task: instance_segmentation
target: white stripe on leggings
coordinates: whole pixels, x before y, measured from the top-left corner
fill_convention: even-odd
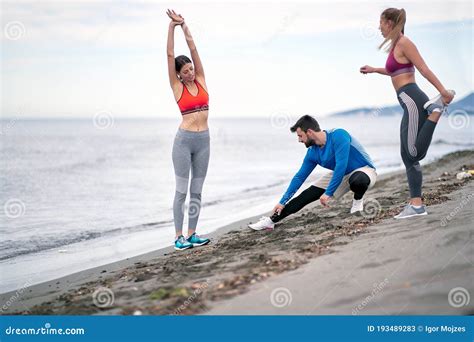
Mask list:
[[[417,155],[417,152],[415,144],[418,131],[418,122],[419,118],[418,109],[416,104],[412,98],[408,96],[405,92],[400,93],[400,97],[406,106],[408,110],[409,115],[407,144],[410,155],[414,157]]]

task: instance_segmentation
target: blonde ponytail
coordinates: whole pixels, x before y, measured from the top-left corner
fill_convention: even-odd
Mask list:
[[[400,34],[404,34],[404,29],[406,21],[406,13],[404,9],[389,8],[384,10],[381,15],[385,20],[389,20],[393,22],[394,26],[392,30],[379,47],[379,49],[383,49],[384,51],[389,52],[393,48],[400,36]]]

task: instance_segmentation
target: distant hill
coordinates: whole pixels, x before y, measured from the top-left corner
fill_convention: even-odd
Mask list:
[[[350,110],[338,112],[331,114],[331,116],[362,116],[366,115],[379,116],[402,115],[402,110],[399,104],[396,105],[383,107],[362,107]],[[457,110],[462,110],[466,111],[470,115],[474,115],[474,92],[461,99],[452,103],[448,109],[450,113]]]
[[[474,92],[473,92],[461,99],[449,105],[448,110],[451,112],[455,110],[463,110],[467,112],[472,115],[474,114]]]

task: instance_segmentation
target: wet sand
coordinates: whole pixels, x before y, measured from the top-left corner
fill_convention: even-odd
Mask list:
[[[367,232],[346,244],[333,247],[334,253],[311,259],[309,263],[294,271],[285,273],[258,284],[245,294],[215,303],[212,309],[205,313],[211,315],[424,315],[474,315],[474,300],[468,298],[474,296],[474,235],[473,224],[474,182],[470,182],[464,186],[448,194],[449,201],[429,207],[430,215],[405,221],[386,220],[369,228]]]
[[[474,151],[464,151],[450,154],[424,167],[424,195],[430,216],[396,222],[392,217],[402,208],[408,197],[405,172],[398,172],[380,177],[375,187],[366,194],[366,207],[364,215],[349,215],[351,196],[347,194],[340,203],[333,203],[330,209],[323,208],[317,203],[311,204],[298,213],[283,220],[274,231],[254,232],[245,226],[256,218],[248,218],[223,228],[211,235],[212,245],[177,253],[168,248],[68,276],[1,295],[2,314],[117,314],[121,315],[190,314],[402,314],[418,313],[435,314],[461,314],[471,310],[468,306],[457,310],[447,303],[447,291],[456,286],[465,288],[474,296],[472,269],[473,262],[472,241],[472,209],[473,177],[459,180],[454,176],[463,168],[474,169]],[[271,298],[272,290],[285,288],[282,298],[291,297],[291,304],[281,306],[280,297]],[[467,262],[447,263],[458,249]],[[455,214],[443,227],[440,222],[454,210]],[[456,210],[465,198],[470,198],[461,210]],[[424,244],[432,248],[418,248]]]

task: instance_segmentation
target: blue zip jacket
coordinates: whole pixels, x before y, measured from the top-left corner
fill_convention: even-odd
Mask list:
[[[326,195],[333,196],[336,190],[341,183],[344,176],[361,167],[368,166],[375,169],[374,165],[370,157],[360,143],[354,138],[344,129],[339,128],[326,131],[326,143],[322,148],[316,145],[308,148],[307,152],[302,165],[300,169],[293,178],[287,190],[281,199],[279,203],[285,205],[293,196],[298,190],[317,165],[334,171],[332,178],[325,192]]]

